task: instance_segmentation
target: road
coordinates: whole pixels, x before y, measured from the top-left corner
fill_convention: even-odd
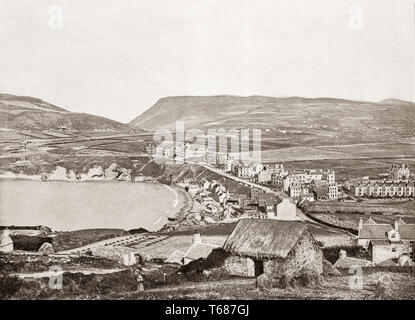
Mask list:
[[[223,176],[248,186],[260,189],[264,191],[264,192],[273,193],[281,197],[282,198],[288,198],[288,196],[282,192],[278,192],[267,187],[259,184],[248,181],[244,179],[240,178],[216,168],[210,166],[206,164],[204,164],[198,163],[198,164],[206,169]]]
[[[222,170],[218,169],[206,164],[199,164],[201,163],[197,164],[212,172],[216,173],[225,177],[233,180],[248,186],[262,190],[265,192],[269,193],[273,193],[281,198],[290,198],[283,192],[279,192],[262,185],[248,181],[244,179],[237,177]],[[307,221],[312,222],[316,224],[319,224],[304,214],[304,212],[299,208],[297,208],[296,215],[303,221]]]

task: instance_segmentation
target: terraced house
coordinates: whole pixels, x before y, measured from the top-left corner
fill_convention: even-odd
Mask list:
[[[395,197],[415,197],[415,183],[407,181],[396,182],[389,180],[363,180],[354,182],[350,186],[350,190],[353,195],[357,197],[374,197],[378,198]]]

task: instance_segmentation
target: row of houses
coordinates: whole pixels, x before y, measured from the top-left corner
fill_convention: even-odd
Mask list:
[[[356,179],[344,182],[345,189],[349,191],[352,196],[362,198],[368,197],[377,198],[400,198],[415,197],[415,182],[412,176],[409,168],[407,164],[392,164],[389,170],[388,174],[379,174],[378,178],[365,177],[361,179]]]
[[[389,180],[383,179],[385,180],[357,180],[345,183],[345,187],[350,191],[353,196],[358,197],[372,197],[379,198],[402,197],[415,197],[415,183],[408,181],[396,182]]]

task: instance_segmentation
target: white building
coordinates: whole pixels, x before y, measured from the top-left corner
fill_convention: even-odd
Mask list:
[[[294,221],[299,220],[299,219],[296,213],[296,205],[291,199],[285,198],[278,202],[275,207],[275,211],[268,211],[268,213],[267,217],[271,219],[283,220],[290,221]]]
[[[13,242],[11,238],[10,237],[9,230],[7,229],[5,229],[0,231],[0,252],[9,253],[7,252],[12,252],[14,249]]]

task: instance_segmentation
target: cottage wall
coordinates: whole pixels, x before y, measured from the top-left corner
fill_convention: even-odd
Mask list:
[[[289,255],[284,264],[287,270],[292,270],[306,268],[315,271],[320,274],[323,272],[323,253],[317,243],[312,236],[308,230],[302,236],[294,248]]]
[[[402,243],[398,243],[394,244],[394,243],[383,245],[377,245],[371,246],[371,252],[372,262],[377,263],[378,263],[391,259],[396,259],[405,254],[409,254],[411,249],[410,246],[409,242],[406,242]]]
[[[246,257],[242,257],[234,255],[232,255],[225,259],[223,266],[224,269],[228,274],[233,275],[251,277],[255,277],[255,270],[254,261],[250,258]]]
[[[264,270],[264,274],[270,275],[271,276],[280,274],[284,272],[284,261],[276,259],[272,259],[270,260],[265,260],[263,263]]]
[[[285,260],[279,259],[272,259],[264,261],[264,273],[273,276],[283,273],[301,269],[305,268],[313,270],[320,274],[323,272],[323,254],[321,250],[315,241],[309,233],[310,232],[306,232],[300,239],[289,255]]]

